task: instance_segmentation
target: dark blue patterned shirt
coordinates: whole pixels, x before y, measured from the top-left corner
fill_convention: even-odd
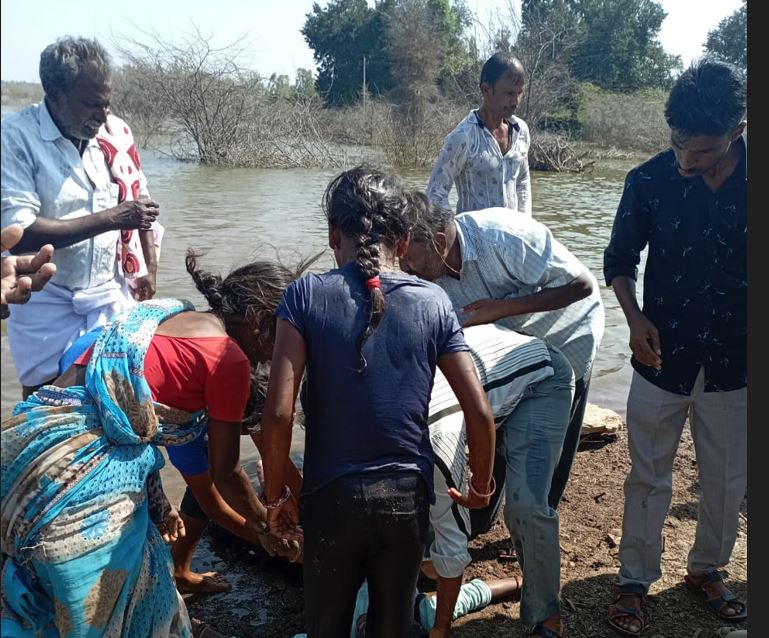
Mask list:
[[[636,278],[641,251],[648,245],[649,250],[644,277],[643,312],[660,332],[662,367],[659,371],[631,359],[632,366],[645,378],[660,388],[679,394],[689,395],[700,367],[705,366],[705,391],[729,391],[747,386],[747,176],[746,143],[740,138],[742,157],[734,172],[716,192],[712,192],[701,177],[683,178],[677,171],[673,151],[668,149],[630,171],[626,177],[624,190],[613,225],[610,242],[604,253],[604,275],[608,286],[616,275]]]

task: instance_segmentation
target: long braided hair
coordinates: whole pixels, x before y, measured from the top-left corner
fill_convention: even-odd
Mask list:
[[[328,186],[323,196],[323,210],[330,227],[338,230],[355,241],[357,249],[355,262],[368,289],[370,298],[370,309],[368,323],[356,341],[359,363],[358,372],[363,372],[367,365],[362,349],[364,342],[380,324],[385,308],[385,297],[379,283],[380,265],[380,248],[382,244],[393,250],[400,239],[407,238],[414,221],[414,217],[404,188],[397,178],[365,165],[360,165],[335,177]]]

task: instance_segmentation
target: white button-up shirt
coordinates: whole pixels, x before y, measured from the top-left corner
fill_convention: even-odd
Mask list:
[[[503,155],[498,143],[473,110],[446,138],[442,148],[434,163],[427,190],[428,197],[437,204],[449,209],[449,193],[455,184],[457,191],[457,202],[456,213],[480,210],[493,207],[505,207],[528,215],[532,215],[531,188],[528,155],[530,143],[530,135],[528,127],[524,121],[514,116],[508,122],[511,143],[507,152]]]
[[[95,138],[90,140],[81,158],[74,144],[63,136],[51,117],[45,103],[41,102],[2,119],[2,161],[0,191],[0,207],[3,227],[17,222],[25,228],[31,225],[38,216],[53,219],[73,219],[116,206],[118,202],[118,186],[112,182],[108,166]],[[67,247],[56,248],[53,259],[57,269],[52,281],[58,285],[74,291],[93,287],[113,279],[119,271],[117,252],[119,230],[106,232]]]
[[[589,274],[594,289],[589,296],[559,309],[507,317],[496,322],[506,327],[537,337],[560,349],[573,367],[576,381],[585,377],[590,370],[604,331],[605,315],[598,284],[593,275],[565,246],[556,240],[546,226],[525,215],[513,215],[502,207],[460,214],[455,218],[462,261],[459,280],[447,276],[436,281],[447,293],[462,322],[468,316],[459,309],[480,299],[508,299],[534,294],[544,289],[566,285],[583,273]]]

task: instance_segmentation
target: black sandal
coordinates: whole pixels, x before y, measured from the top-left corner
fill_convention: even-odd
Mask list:
[[[697,576],[687,574],[684,578],[687,587],[701,598],[706,606],[718,616],[720,620],[731,622],[740,622],[747,619],[747,605],[745,601],[725,587],[723,593],[711,599],[707,590],[707,584],[724,581],[723,573],[715,569],[710,572]],[[735,609],[736,614],[724,614],[725,608]]]

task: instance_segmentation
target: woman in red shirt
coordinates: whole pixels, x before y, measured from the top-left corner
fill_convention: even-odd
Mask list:
[[[194,574],[189,567],[194,549],[210,519],[248,542],[262,545],[270,555],[280,555],[295,561],[301,554],[300,546],[270,535],[265,524],[266,510],[257,497],[251,482],[239,463],[240,438],[243,419],[251,388],[251,369],[271,359],[276,321],[273,315],[286,286],[305,270],[311,260],[302,263],[294,270],[270,261],[257,261],[234,270],[225,278],[200,270],[195,252],[187,251],[186,267],[199,291],[208,301],[210,310],[181,312],[160,324],[152,337],[144,363],[144,374],[155,401],[189,412],[207,409],[208,424],[202,435],[190,443],[166,448],[169,458],[181,473],[188,486],[180,509],[186,532],[185,538],[177,540],[172,552],[179,592],[226,591],[230,586],[216,573]],[[92,351],[90,347],[56,383],[61,386],[80,384]],[[294,466],[292,474],[298,493],[302,478]]]

